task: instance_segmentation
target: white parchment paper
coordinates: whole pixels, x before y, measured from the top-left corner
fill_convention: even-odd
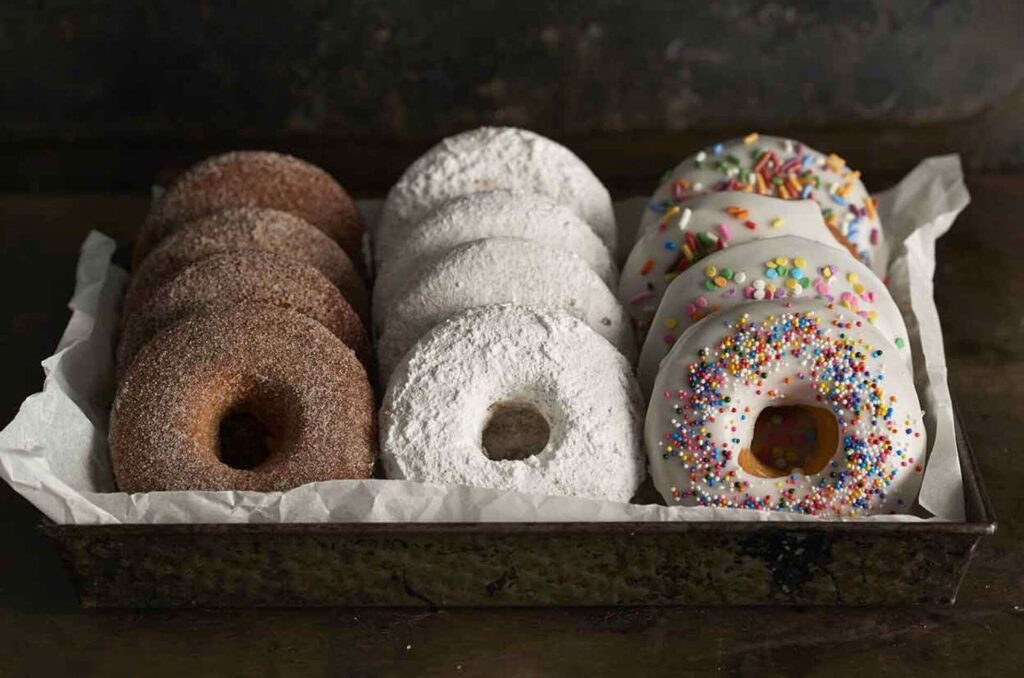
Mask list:
[[[55,353],[42,363],[45,375],[43,390],[25,399],[15,419],[0,434],[0,476],[52,520],[61,524],[267,522],[509,522],[729,520],[822,520],[807,516],[733,509],[663,507],[387,480],[317,482],[285,492],[161,492],[130,494],[116,492],[106,446],[107,415],[112,398],[112,353],[119,303],[128,275],[109,262],[116,246],[112,240],[94,231],[84,242],[78,264],[76,290],[70,304],[73,314]],[[946,232],[969,200],[957,156],[927,158],[895,187],[879,195],[879,210],[891,248],[890,288],[906,319],[913,351],[916,383],[926,415],[930,454],[919,500],[924,516],[875,516],[864,520],[964,520],[964,503],[941,331],[932,293],[936,239]],[[616,206],[625,242],[632,242],[628,230],[636,224],[645,200],[629,200]],[[374,223],[378,204],[361,204],[369,222]]]

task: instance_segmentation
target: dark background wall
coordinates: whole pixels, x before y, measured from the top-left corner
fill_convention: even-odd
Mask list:
[[[268,147],[296,152],[326,166],[356,191],[381,193],[413,157],[441,136],[487,122],[531,127],[571,145],[608,181],[621,189],[647,189],[660,172],[701,144],[752,129],[793,134],[823,148],[837,150],[868,172],[902,172],[925,154],[959,151],[974,169],[1020,168],[1024,160],[1024,2],[983,0],[871,0],[787,2],[657,0],[546,2],[495,0],[461,3],[420,1],[146,2],[96,0],[80,2],[16,2],[0,6],[0,129],[3,137],[0,190],[144,190],[154,179],[209,152],[232,147]]]

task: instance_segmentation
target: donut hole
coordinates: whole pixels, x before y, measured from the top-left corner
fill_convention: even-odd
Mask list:
[[[535,406],[526,402],[508,401],[493,404],[488,411],[488,418],[481,433],[481,445],[485,456],[494,461],[509,460],[522,460],[538,454],[544,450],[551,436],[551,428],[549,422]]]
[[[295,397],[287,389],[275,388],[271,385],[246,383],[240,386],[227,403],[217,425],[216,456],[220,462],[234,469],[251,471],[269,467],[282,450],[282,441],[289,439],[289,431],[294,429],[296,406]]]
[[[835,453],[839,433],[838,422],[830,410],[807,405],[767,406],[756,418],[750,447],[741,450],[739,464],[742,469],[753,476],[771,478],[786,476],[798,470],[805,475],[813,475],[824,469]]]
[[[249,470],[257,467],[267,460],[272,452],[271,435],[268,429],[256,415],[243,409],[233,409],[221,421],[219,427],[219,444],[217,455],[221,462],[234,469]]]

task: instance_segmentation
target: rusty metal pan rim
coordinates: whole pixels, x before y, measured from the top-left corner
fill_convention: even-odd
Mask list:
[[[812,532],[839,532],[851,534],[882,534],[923,533],[989,536],[995,531],[995,523],[949,522],[872,522],[840,521],[818,522],[736,521],[618,522],[522,523],[278,523],[254,524],[250,523],[160,524],[131,524],[86,526],[60,525],[45,520],[41,526],[43,531],[53,536],[69,537],[100,536],[167,535],[262,535],[271,536],[333,534],[369,535],[460,534],[601,534],[626,536],[694,532],[752,533],[768,531]]]

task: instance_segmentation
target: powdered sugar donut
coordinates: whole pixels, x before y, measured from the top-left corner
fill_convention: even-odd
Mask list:
[[[669,504],[763,509],[842,517],[909,510],[920,487],[925,459],[925,433],[920,406],[909,371],[881,333],[844,309],[830,309],[819,300],[753,302],[715,314],[686,331],[662,363],[646,418],[645,439],[654,483]]]
[[[667,286],[677,276],[707,256],[722,249],[753,240],[793,235],[807,238],[842,250],[823,223],[817,204],[810,201],[788,201],[748,193],[724,192],[694,197],[683,206],[671,208],[654,228],[639,238],[624,265],[618,291],[618,295],[636,330],[638,339],[642,344]]]
[[[388,477],[434,483],[448,483],[556,495],[568,495],[628,502],[646,475],[640,444],[640,402],[628,361],[582,322],[560,311],[533,309],[515,305],[496,305],[467,310],[437,326],[419,340],[397,367],[380,411],[382,463]]]
[[[381,261],[374,289],[374,305],[379,315],[415,280],[419,272],[425,270],[454,247],[465,242],[491,237],[516,237],[543,243],[550,247],[571,252],[581,257],[609,287],[617,284],[618,273],[608,249],[584,221],[569,208],[541,195],[502,190],[475,193],[453,199],[434,211],[411,230],[386,260]]]
[[[379,262],[388,258],[410,229],[433,209],[452,198],[480,191],[498,188],[514,189],[544,195],[570,208],[587,223],[610,249],[616,244],[616,229],[610,194],[589,168],[571,151],[551,140],[526,130],[507,127],[482,127],[446,138],[410,165],[388,195],[375,236],[374,260]]]
[[[666,290],[642,349],[638,363],[638,377],[644,394],[650,393],[661,361],[682,333],[706,316],[754,300],[816,298],[845,310],[859,322],[869,323],[879,329],[907,366],[912,369],[911,354],[906,327],[901,313],[883,284],[868,267],[834,248],[804,238],[789,236],[750,242],[712,254],[674,279]]]
[[[418,278],[413,285],[387,310],[378,347],[380,373],[385,380],[405,352],[434,325],[466,309],[491,304],[514,303],[541,308],[563,310],[585,322],[631,360],[635,358],[635,347],[626,316],[615,297],[597,275],[577,255],[553,249],[539,243],[515,238],[490,238],[460,245],[452,250]]]
[[[888,251],[874,201],[861,181],[859,172],[851,170],[840,156],[822,153],[794,140],[753,133],[745,137],[716,144],[683,161],[667,175],[651,200],[641,222],[640,234],[653,230],[671,207],[685,205],[693,196],[715,191],[745,191],[786,199],[809,199],[819,203],[825,223],[840,241],[882,278],[886,273]]]

